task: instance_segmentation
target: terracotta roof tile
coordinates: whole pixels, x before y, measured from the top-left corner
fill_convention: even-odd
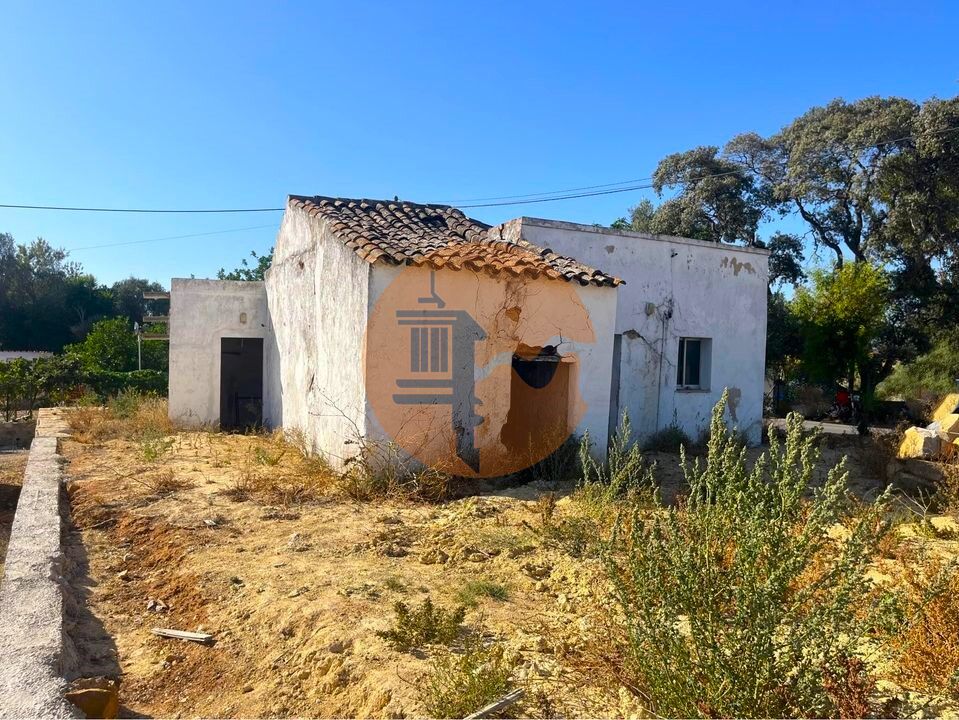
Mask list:
[[[616,286],[622,281],[601,271],[520,239],[506,239],[498,227],[492,234],[490,226],[468,217],[456,208],[444,205],[426,205],[401,201],[385,201],[290,195],[289,206],[303,209],[312,216],[325,218],[331,232],[368,262],[380,260],[394,264],[425,265],[432,267],[468,268],[492,274],[504,273],[535,278],[543,276],[587,285]]]

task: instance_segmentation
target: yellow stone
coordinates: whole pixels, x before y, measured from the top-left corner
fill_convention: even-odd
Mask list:
[[[944,426],[946,421],[950,418],[959,418],[959,393],[949,393],[936,408],[932,415],[932,420]]]
[[[68,691],[65,698],[81,710],[87,718],[117,718],[119,713],[119,707],[118,692],[116,686],[110,687],[94,687]]]
[[[912,427],[905,431],[897,456],[902,459],[911,458],[928,458],[936,456],[940,452],[941,440],[937,435],[923,428]]]

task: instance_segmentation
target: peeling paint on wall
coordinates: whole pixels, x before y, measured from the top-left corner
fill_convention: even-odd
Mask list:
[[[756,271],[751,262],[741,262],[734,256],[722,258],[720,265],[722,268],[731,267],[733,271],[734,276],[739,276],[741,270],[745,269],[748,274],[755,275]]]
[[[606,244],[605,249],[608,254],[612,254],[615,250],[615,245],[607,245]]]

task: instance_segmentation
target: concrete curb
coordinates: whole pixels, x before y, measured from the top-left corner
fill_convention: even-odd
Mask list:
[[[64,436],[65,427],[58,411],[41,410],[35,437],[31,447],[7,551],[3,583],[0,589],[0,717],[38,717],[59,718],[84,717],[63,697],[68,684],[61,675],[64,656],[62,558],[61,551],[61,511],[62,459],[58,453],[57,438]]]

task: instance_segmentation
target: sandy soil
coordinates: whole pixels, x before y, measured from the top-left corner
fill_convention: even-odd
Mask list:
[[[561,687],[555,662],[543,637],[544,627],[577,623],[576,599],[588,597],[593,568],[539,546],[532,530],[536,489],[526,486],[494,496],[477,497],[436,505],[328,500],[286,507],[232,500],[222,493],[245,471],[251,437],[200,434],[182,436],[161,464],[138,463],[136,445],[116,440],[94,447],[67,441],[73,524],[68,543],[77,595],[85,601],[72,609],[69,631],[78,643],[83,676],[123,674],[121,700],[128,713],[168,716],[256,716],[279,715],[400,717],[421,714],[416,685],[429,665],[424,655],[394,651],[374,633],[391,627],[395,601],[417,603],[426,596],[449,607],[468,580],[487,579],[507,586],[508,600],[483,599],[468,614],[466,623],[505,640],[520,657],[521,670],[558,702],[574,704],[578,691]],[[192,485],[161,499],[140,483],[152,473],[171,470]],[[151,636],[155,626],[210,632],[217,638],[213,648]],[[151,600],[163,601],[165,611],[147,609]],[[263,471],[282,473],[285,460]]]
[[[0,453],[0,581],[3,577],[3,560],[5,556],[11,528],[19,496],[22,479],[28,453],[27,451]]]
[[[253,469],[262,477],[292,472],[292,459],[285,455],[274,466],[256,465],[254,448],[265,440],[253,437],[198,433],[177,435],[169,451],[150,463],[136,444],[118,439],[92,446],[65,440],[73,527],[65,536],[76,602],[68,608],[68,632],[78,646],[81,675],[122,676],[121,699],[125,714],[174,717],[347,716],[403,717],[423,715],[416,688],[429,668],[429,653],[398,653],[374,633],[391,627],[395,601],[417,603],[425,596],[450,607],[469,580],[485,579],[507,586],[508,600],[481,599],[467,614],[468,625],[503,641],[519,663],[518,678],[550,698],[549,714],[570,716],[625,715],[636,710],[625,700],[604,696],[583,684],[572,684],[555,653],[557,638],[590,632],[582,611],[599,577],[596,561],[574,557],[542,539],[537,501],[547,489],[558,492],[557,514],[572,512],[565,488],[527,485],[436,505],[392,502],[360,503],[331,498],[285,506],[232,498],[227,491]],[[667,497],[681,489],[681,475],[675,455],[653,454]],[[216,637],[211,647],[151,635],[153,627],[206,631]],[[852,476],[853,488],[867,496],[882,483],[857,465]],[[187,486],[161,497],[152,493],[155,478],[172,475]],[[850,448],[826,448],[827,464]],[[521,711],[535,716],[540,711],[530,705]]]

